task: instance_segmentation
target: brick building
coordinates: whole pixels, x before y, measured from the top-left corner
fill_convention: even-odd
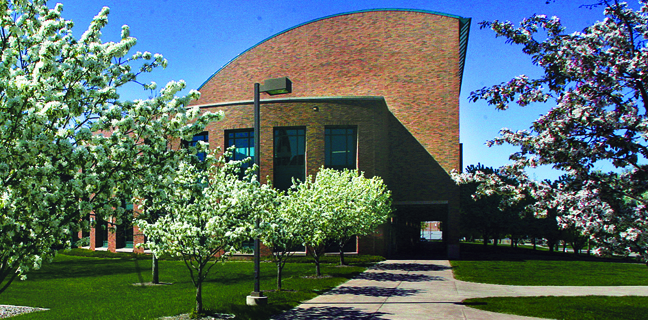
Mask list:
[[[210,125],[196,140],[207,140],[211,148],[236,145],[236,158],[254,155],[253,112],[253,84],[272,78],[287,77],[293,81],[292,93],[273,96],[261,94],[260,154],[261,180],[271,179],[276,187],[288,188],[292,177],[300,179],[315,174],[320,167],[357,168],[369,176],[381,176],[392,192],[395,209],[394,218],[374,236],[359,239],[350,251],[388,255],[406,251],[420,239],[420,221],[443,221],[444,235],[450,257],[458,255],[458,188],[450,178],[449,171],[461,169],[461,149],[459,141],[459,97],[469,29],[470,19],[429,11],[384,9],[338,14],[299,25],[268,38],[239,55],[211,76],[200,88],[201,98],[193,103],[204,110],[224,111],[225,119]]]

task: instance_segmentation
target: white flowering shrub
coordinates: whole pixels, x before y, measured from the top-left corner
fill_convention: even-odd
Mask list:
[[[146,245],[157,257],[166,254],[182,258],[190,272],[191,278],[196,288],[196,313],[203,313],[202,294],[202,285],[216,261],[224,261],[233,252],[240,250],[242,242],[259,235],[259,228],[255,228],[255,221],[274,209],[277,192],[269,186],[258,182],[251,168],[241,177],[241,161],[226,161],[225,155],[215,159],[214,152],[207,152],[204,162],[195,157],[190,157],[180,163],[176,174],[158,185],[160,197],[142,198],[141,205],[146,216],[147,211],[163,212],[154,223],[143,219],[137,220],[137,224],[148,238]]]
[[[50,10],[42,0],[11,0],[0,2],[0,184],[0,292],[4,291],[13,280],[52,258],[56,248],[70,247],[73,234],[90,226],[88,217],[91,213],[104,219],[112,217],[118,220],[124,211],[122,200],[129,198],[135,188],[155,179],[146,175],[152,167],[165,167],[176,162],[178,153],[171,148],[172,144],[203,130],[206,123],[221,118],[220,114],[201,114],[197,109],[186,110],[187,104],[199,94],[194,90],[184,97],[176,97],[177,92],[185,87],[184,82],[170,82],[151,100],[121,101],[118,89],[127,83],[136,82],[139,75],[167,64],[163,56],[144,53],[127,54],[137,41],[129,35],[129,27],[123,26],[120,42],[101,42],[101,30],[107,24],[108,8],[102,9],[79,39],[72,34],[73,22],[62,18],[63,5],[58,4]]]
[[[506,110],[511,102],[524,107],[534,102],[552,103],[551,110],[536,120],[529,130],[516,131],[501,129],[501,136],[489,142],[490,145],[509,144],[520,147],[520,151],[510,155],[512,163],[499,169],[500,173],[519,182],[518,186],[510,186],[497,175],[478,172],[471,174],[453,174],[457,183],[481,182],[476,194],[503,194],[504,205],[524,200],[526,192],[537,200],[531,209],[541,216],[551,209],[560,210],[559,224],[576,228],[598,242],[598,253],[638,254],[648,261],[648,200],[646,196],[648,189],[648,116],[648,4],[645,0],[639,0],[639,11],[632,10],[626,3],[615,1],[603,1],[605,18],[582,31],[566,34],[558,18],[536,15],[523,21],[517,27],[507,21],[482,22],[482,27],[490,28],[509,42],[522,45],[524,53],[530,55],[534,64],[544,69],[544,74],[535,80],[523,75],[508,82],[471,92],[470,100],[484,100],[502,110]],[[542,165],[549,166],[567,173],[569,177],[555,184],[528,179],[525,168],[534,168]],[[603,162],[616,167],[615,172],[601,172],[594,169]]]
[[[300,235],[309,252],[315,261],[316,269],[316,277],[321,275],[319,259],[324,253],[327,243],[334,242],[342,247],[354,236],[362,236],[370,234],[381,224],[386,222],[391,210],[391,193],[386,187],[380,177],[366,178],[363,173],[353,170],[345,170],[341,171],[322,168],[313,179],[310,175],[304,182],[296,183],[287,193],[280,208],[296,219],[296,224],[301,227]],[[343,263],[343,255],[340,262]]]
[[[281,200],[286,199],[282,193],[276,190],[273,190],[276,201],[274,206],[269,208],[261,218],[261,228],[260,239],[263,244],[272,250],[272,258],[276,265],[277,269],[277,276],[276,280],[277,286],[277,291],[282,291],[282,271],[289,258],[295,254],[295,249],[301,246],[303,242],[301,234],[304,230],[299,223],[301,219],[301,212],[296,210],[284,210],[290,208],[281,206]]]

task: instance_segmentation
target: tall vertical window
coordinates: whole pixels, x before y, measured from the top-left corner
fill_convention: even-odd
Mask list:
[[[199,141],[203,141],[207,143],[208,143],[208,132],[204,132],[194,135],[191,141],[183,141],[183,147],[187,148],[188,147],[193,147],[197,145]],[[199,152],[198,154],[197,152],[197,157],[202,161],[204,160],[206,156],[205,152]]]
[[[240,130],[229,130],[225,132],[225,144],[227,148],[235,146],[235,149],[231,158],[233,160],[243,160],[250,157],[252,160],[244,165],[245,168],[252,166],[254,162],[255,149],[254,148],[254,129],[242,129]]]
[[[331,126],[325,128],[325,167],[335,169],[356,169],[357,130],[357,127],[345,126]]]
[[[301,127],[291,127],[287,128],[274,128],[274,186],[281,190],[287,190],[292,184],[292,178],[302,181],[305,179],[305,128]]]

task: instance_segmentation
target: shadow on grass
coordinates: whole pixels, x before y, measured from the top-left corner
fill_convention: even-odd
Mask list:
[[[368,296],[375,297],[396,297],[394,296],[403,297],[415,295],[420,290],[412,289],[390,288],[370,286],[371,287],[350,287],[344,286],[333,289],[326,293],[326,295],[341,294],[347,294]]]
[[[311,308],[303,309],[299,308],[291,310],[273,318],[270,318],[274,320],[289,320],[294,319],[307,320],[311,319],[328,320],[372,320],[387,319],[380,316],[387,315],[386,313],[377,312],[373,313],[369,313],[349,307],[313,307]]]
[[[78,258],[83,260],[81,264],[79,259],[73,259],[62,261],[55,261],[47,266],[49,267],[29,273],[29,278],[43,280],[56,279],[105,276],[134,273],[138,270],[137,260],[132,261],[124,260],[117,260],[84,258]]]
[[[395,274],[380,272],[365,272],[354,278],[357,279],[379,281],[385,281],[408,282],[415,282],[438,281],[445,281],[445,278],[437,276],[432,276],[416,274]]]
[[[534,260],[557,261],[589,261],[612,262],[638,262],[631,258],[622,258],[618,257],[610,258],[600,257],[589,255],[585,253],[579,254],[560,252],[555,251],[553,252],[541,250],[534,250],[530,248],[503,246],[498,246],[469,243],[460,243],[461,260],[486,261],[523,261]]]

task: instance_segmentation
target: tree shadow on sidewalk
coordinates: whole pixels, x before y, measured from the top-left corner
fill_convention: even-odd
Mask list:
[[[388,314],[386,313],[377,312],[375,313],[369,313],[349,307],[313,307],[311,308],[303,309],[299,308],[291,310],[273,318],[275,320],[291,320],[295,319],[302,320],[314,319],[325,320],[379,320],[386,319],[380,316]]]
[[[377,264],[368,269],[377,270],[383,270],[406,271],[410,272],[415,271],[440,271],[447,270],[452,268],[448,266],[432,264],[407,263],[406,263],[381,263]]]
[[[389,288],[370,286],[372,287],[356,287],[344,286],[333,289],[326,293],[326,295],[343,294],[361,295],[365,296],[380,297],[392,297],[396,296],[403,297],[415,295],[420,290],[412,289]]]
[[[443,277],[437,276],[432,276],[417,274],[397,274],[381,272],[365,272],[355,277],[354,279],[366,280],[381,281],[413,282],[439,281],[443,281],[447,280]]]

